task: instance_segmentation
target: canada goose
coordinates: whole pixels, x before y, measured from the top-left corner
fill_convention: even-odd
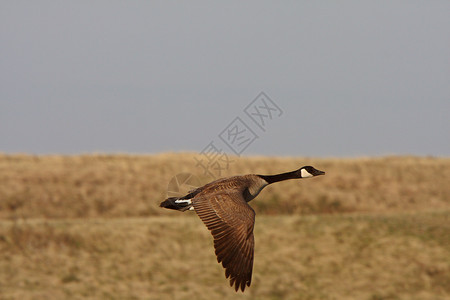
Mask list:
[[[243,292],[246,285],[250,286],[251,282],[254,251],[254,239],[253,232],[255,217],[255,212],[247,203],[256,197],[265,186],[277,182],[290,179],[305,178],[326,174],[325,172],[318,170],[311,166],[305,166],[297,170],[290,172],[274,175],[257,175],[253,174],[223,178],[212,182],[191,191],[183,197],[170,197],[161,203],[160,207],[182,211],[194,210],[210,231],[214,238],[215,253],[218,261],[225,269],[226,278],[230,277],[230,286],[235,285],[235,291],[240,288]]]

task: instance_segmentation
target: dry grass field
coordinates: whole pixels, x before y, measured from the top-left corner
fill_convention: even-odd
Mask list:
[[[252,286],[242,294],[229,287],[222,268],[216,261],[210,234],[193,212],[182,213],[160,209],[157,204],[166,197],[168,181],[177,173],[188,172],[198,175],[202,184],[206,181],[192,154],[161,154],[144,156],[119,155],[48,156],[0,155],[0,299],[372,299],[450,299],[450,158],[396,157],[333,159],[259,157],[235,158],[223,175],[254,173],[268,174],[289,171],[308,163],[328,173],[324,177],[284,182],[266,188],[251,204],[257,213],[255,229],[255,259]]]

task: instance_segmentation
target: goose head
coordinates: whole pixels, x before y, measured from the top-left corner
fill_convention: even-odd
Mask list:
[[[311,166],[305,166],[301,168],[296,172],[299,177],[297,178],[307,178],[316,176],[323,175],[326,173],[323,171],[318,170]]]

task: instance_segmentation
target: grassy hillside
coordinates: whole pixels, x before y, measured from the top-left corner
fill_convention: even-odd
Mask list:
[[[151,156],[100,155],[70,156],[46,156],[0,155],[0,218],[36,218],[134,217],[139,216],[168,215],[168,213],[157,206],[167,195],[168,182],[179,173],[188,172],[198,176],[203,184],[208,182],[208,178],[202,177],[203,170],[196,165],[195,154],[162,154]],[[278,158],[257,157],[247,158],[235,158],[222,176],[251,173],[266,174],[285,172],[310,164],[327,172],[326,177],[284,182],[266,188],[252,204],[257,213],[278,214],[303,214],[355,212],[412,211],[448,208],[450,204],[450,158],[393,157],[346,159]]]
[[[326,176],[310,179],[283,182],[267,188],[251,204],[257,212],[255,230],[255,258],[252,285],[245,293],[236,293],[229,285],[222,268],[216,261],[211,235],[193,211],[182,213],[160,209],[158,205],[167,195],[169,181],[177,174],[187,172],[198,176],[201,184],[207,181],[192,154],[163,154],[150,156],[109,155],[53,156],[0,155],[0,299],[355,299],[450,299],[450,158],[391,157],[346,159],[280,158],[255,157],[234,159],[224,176],[249,173],[269,174],[288,171],[309,164],[327,172]]]

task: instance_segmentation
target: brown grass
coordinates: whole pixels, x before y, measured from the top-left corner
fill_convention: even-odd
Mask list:
[[[450,212],[417,214],[375,215],[265,216],[258,216],[255,231],[256,245],[253,284],[244,294],[236,293],[229,287],[222,268],[215,259],[210,235],[196,216],[187,214],[177,215],[175,211],[171,217],[130,218],[122,219],[4,221],[0,223],[0,282],[2,299],[248,299],[443,299],[450,296]]]
[[[450,158],[393,157],[346,159],[280,158],[234,158],[227,175],[250,173],[274,173],[288,171],[306,164],[311,164],[327,172],[326,176],[307,180],[283,182],[268,188],[251,204],[257,211],[255,230],[256,251],[252,286],[242,294],[229,287],[222,268],[216,261],[211,236],[199,219],[191,212],[182,213],[160,209],[156,206],[165,197],[169,180],[178,173],[189,172],[201,175],[191,154],[163,154],[152,156],[102,155],[58,156],[0,155],[0,299],[312,299],[450,299]]]
[[[168,183],[174,175],[184,172],[189,172],[202,178],[202,168],[196,167],[195,154],[162,154],[150,156],[108,155],[52,156],[0,155],[0,218],[75,218],[98,217],[129,217],[163,215],[170,213],[160,209],[157,205],[166,197]],[[302,214],[358,212],[411,211],[448,208],[450,191],[450,158],[393,157],[346,159],[276,158],[259,157],[245,158],[235,158],[223,176],[251,173],[268,174],[290,171],[308,163],[326,171],[327,175],[318,179],[284,182],[266,188],[252,205],[259,214]],[[204,177],[201,182],[208,182]]]

